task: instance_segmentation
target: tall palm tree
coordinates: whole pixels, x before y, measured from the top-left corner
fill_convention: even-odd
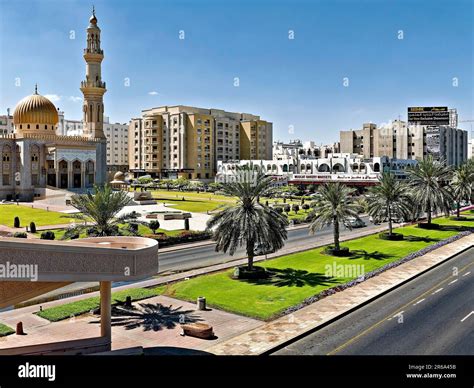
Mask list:
[[[472,168],[472,164],[464,163],[455,169],[451,183],[452,195],[456,203],[456,214],[459,219],[460,213],[461,202],[465,200],[470,201],[472,196],[474,181],[474,169]]]
[[[443,161],[434,160],[430,154],[426,159],[419,161],[417,165],[407,169],[407,174],[413,193],[414,200],[420,204],[424,212],[426,212],[428,225],[431,225],[432,217],[432,212],[444,211],[449,212],[448,202],[452,201],[452,196],[449,189],[448,184],[451,178],[451,168],[445,165]]]
[[[379,185],[372,187],[369,191],[368,212],[374,219],[379,220],[388,219],[388,235],[392,237],[393,231],[393,227],[392,226],[394,217],[401,218],[405,218],[410,213],[409,200],[409,188],[407,184],[397,179],[393,173],[385,172],[379,176]]]
[[[313,220],[310,225],[310,233],[314,233],[318,230],[326,226],[333,225],[334,245],[335,252],[340,250],[339,233],[339,223],[345,223],[350,230],[351,227],[348,221],[353,218],[359,219],[358,212],[360,207],[354,201],[351,196],[354,190],[341,183],[338,182],[334,183],[326,183],[319,188],[320,195],[317,201],[317,212]]]
[[[78,225],[70,229],[66,232],[65,237],[82,231],[86,229],[92,229],[95,236],[109,236],[121,234],[124,224],[128,233],[134,234],[135,230],[129,227],[131,222],[138,223],[142,223],[137,220],[138,214],[134,212],[129,213],[118,216],[119,212],[130,203],[131,199],[125,191],[115,191],[108,185],[103,186],[94,186],[94,193],[80,194],[73,195],[71,198],[71,205],[81,212],[78,214],[72,214],[71,216],[85,222],[83,225]],[[93,225],[89,226],[85,225],[87,221],[92,221]]]
[[[222,184],[222,191],[231,196],[238,198],[236,204],[226,208],[214,215],[207,223],[208,229],[215,229],[213,237],[216,242],[216,251],[228,252],[232,256],[238,247],[245,246],[248,259],[248,271],[253,270],[253,262],[256,247],[265,247],[267,251],[272,252],[282,248],[287,237],[286,227],[288,223],[287,218],[272,208],[258,202],[259,197],[268,196],[273,191],[272,184],[272,178],[259,174],[252,175],[257,179],[242,178],[236,181]],[[247,173],[239,176],[251,178],[252,174]]]

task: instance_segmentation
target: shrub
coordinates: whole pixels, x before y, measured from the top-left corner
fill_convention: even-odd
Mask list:
[[[18,238],[27,238],[27,233],[25,232],[15,232],[13,235],[13,237]]]
[[[14,227],[16,228],[20,228],[20,220],[18,216],[17,215],[14,219]]]
[[[283,212],[283,208],[281,207],[274,207],[274,209],[277,213],[282,214]]]
[[[41,239],[50,240],[55,240],[55,233],[52,231],[45,231],[41,233],[40,237]]]
[[[138,233],[138,224],[133,222],[130,222],[129,224],[129,228],[130,232],[135,234]]]
[[[296,215],[300,209],[299,206],[300,205],[295,204],[292,206],[292,209],[295,213]]]
[[[392,233],[392,235],[390,235],[386,232],[379,234],[379,238],[385,240],[396,241],[400,241],[404,239],[404,235],[400,233]]]
[[[156,230],[160,228],[160,224],[159,221],[155,220],[153,220],[149,222],[148,226],[150,230],[152,230],[153,233],[156,234]]]
[[[310,206],[307,204],[303,204],[302,207],[302,209],[306,211],[310,209]]]
[[[334,246],[328,246],[324,249],[324,253],[330,255],[342,257],[343,256],[348,256],[351,254],[348,247],[340,247],[339,251],[338,249],[337,251]]]
[[[36,226],[34,222],[30,222],[30,232],[32,233],[36,233],[37,229],[36,231]]]
[[[290,205],[285,205],[284,210],[287,214],[288,213],[292,210],[291,209]]]
[[[422,229],[426,229],[431,230],[440,229],[440,225],[439,224],[431,223],[432,224],[424,223],[418,223],[418,227]]]

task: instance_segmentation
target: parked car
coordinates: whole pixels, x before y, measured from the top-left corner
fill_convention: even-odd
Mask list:
[[[269,247],[263,244],[256,244],[254,248],[254,254],[257,256],[265,255],[267,254],[274,253],[274,250],[270,250]]]

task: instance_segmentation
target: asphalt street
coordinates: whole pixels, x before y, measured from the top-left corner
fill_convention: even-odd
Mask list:
[[[276,355],[451,355],[474,355],[474,247],[424,274],[325,327],[312,333],[274,353]]]

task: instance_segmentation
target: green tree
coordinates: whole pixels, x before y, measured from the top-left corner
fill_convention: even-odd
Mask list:
[[[455,169],[450,188],[451,186],[452,195],[456,203],[456,212],[458,219],[460,216],[460,209],[462,201],[470,201],[472,196],[474,180],[474,170],[471,163],[464,163]]]
[[[368,212],[374,219],[382,221],[387,218],[389,228],[388,235],[392,237],[393,231],[393,227],[392,226],[394,218],[406,218],[410,212],[409,203],[409,188],[407,184],[397,179],[393,173],[385,172],[379,176],[379,184],[369,189]]]
[[[248,259],[248,270],[252,270],[256,246],[265,246],[270,251],[275,251],[282,248],[287,237],[287,219],[273,208],[263,205],[256,198],[269,196],[273,190],[271,177],[266,177],[262,174],[258,174],[255,180],[250,179],[243,181],[227,183],[223,184],[223,190],[226,194],[238,198],[236,204],[221,211],[213,216],[208,222],[207,226],[210,230],[215,229],[213,237],[216,242],[216,251],[228,252],[232,256],[238,247],[245,246]]]
[[[144,223],[137,220],[139,215],[135,212],[128,213],[118,216],[119,212],[130,203],[131,199],[125,191],[115,191],[108,185],[103,186],[94,186],[94,194],[90,193],[84,194],[76,194],[71,197],[71,205],[81,212],[70,216],[84,222],[84,224],[80,224],[68,229],[64,236],[67,238],[88,229],[88,235],[99,236],[106,236],[119,235],[124,231],[134,231],[130,227],[130,223]],[[85,225],[87,221],[91,221],[95,224],[91,226]]]
[[[421,205],[422,209],[427,215],[427,222],[430,226],[432,222],[432,213],[442,211],[449,212],[449,202],[453,200],[448,184],[451,178],[451,169],[441,161],[434,160],[430,154],[426,159],[419,161],[417,165],[407,169],[408,180],[413,192],[413,197],[415,201]]]
[[[358,214],[359,206],[353,200],[351,196],[354,190],[338,182],[334,183],[330,182],[320,186],[319,192],[321,194],[317,201],[317,205],[318,211],[310,225],[310,233],[314,234],[318,230],[326,226],[333,226],[334,247],[335,251],[340,251],[340,245],[339,238],[340,234],[339,227],[340,223],[346,223],[351,230],[350,223],[346,222],[353,218],[359,219]]]

